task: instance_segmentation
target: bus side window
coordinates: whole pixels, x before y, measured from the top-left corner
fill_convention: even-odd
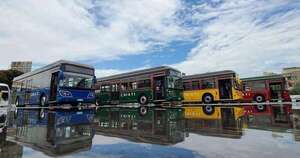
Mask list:
[[[190,82],[184,82],[183,84],[184,90],[191,90],[192,88]]]
[[[112,92],[117,92],[118,90],[118,84],[113,84],[112,87]]]
[[[197,90],[200,89],[200,85],[199,81],[192,81],[192,88],[193,90]]]
[[[252,82],[251,86],[253,90],[262,90],[266,88],[265,82],[263,81],[254,81],[256,82]]]
[[[126,91],[127,89],[127,83],[121,83],[121,89],[122,91]]]
[[[138,81],[137,89],[138,88],[149,88],[151,86],[151,82],[150,79],[146,79],[148,80],[144,80]]]
[[[215,85],[214,80],[210,79],[208,80],[203,80],[202,83],[202,87],[200,88],[204,89],[211,88],[215,88]]]
[[[131,83],[132,89],[137,89],[137,82],[133,82]]]

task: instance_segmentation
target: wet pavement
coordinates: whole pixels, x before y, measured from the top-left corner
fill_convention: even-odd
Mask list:
[[[75,110],[52,110],[46,111],[45,116],[41,116],[38,109],[20,109],[15,113],[11,112],[9,116],[9,126],[6,132],[1,132],[0,143],[0,158],[32,158],[55,157],[88,157],[127,158],[137,158],[144,157],[151,158],[162,157],[166,158],[209,157],[292,157],[298,158],[300,154],[300,123],[299,118],[290,116],[291,120],[280,120],[274,119],[274,114],[257,114],[245,115],[240,113],[238,108],[222,108],[216,109],[216,115],[210,116],[206,116],[200,113],[202,107],[188,108],[148,108],[147,114],[141,114],[138,108],[103,107],[97,110],[93,109]],[[297,115],[300,114],[297,110],[292,112]]]

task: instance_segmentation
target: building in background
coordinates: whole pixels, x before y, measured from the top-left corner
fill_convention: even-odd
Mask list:
[[[11,62],[11,69],[13,70],[17,70],[24,73],[30,72],[32,68],[32,62],[30,61],[13,61],[15,62]]]
[[[263,72],[263,76],[268,76],[279,75],[277,73],[266,71],[267,72]]]
[[[286,78],[289,84],[289,88],[290,90],[294,88],[297,83],[299,83],[300,85],[300,67],[290,67],[288,68],[284,68],[282,72],[282,73]]]

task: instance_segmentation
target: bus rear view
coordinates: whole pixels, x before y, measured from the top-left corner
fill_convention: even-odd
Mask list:
[[[40,107],[51,106],[81,106],[79,107],[85,106],[94,105],[95,101],[95,96],[94,87],[95,81],[94,68],[88,65],[81,64],[69,61],[61,60],[56,62],[28,73],[22,75],[15,78],[13,84],[13,101],[15,101],[16,107],[20,106],[31,105],[29,106],[39,105]]]

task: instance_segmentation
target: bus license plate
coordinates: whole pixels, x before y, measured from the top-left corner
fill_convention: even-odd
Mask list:
[[[79,115],[83,114],[83,112],[82,111],[78,111],[78,112],[75,113]]]

